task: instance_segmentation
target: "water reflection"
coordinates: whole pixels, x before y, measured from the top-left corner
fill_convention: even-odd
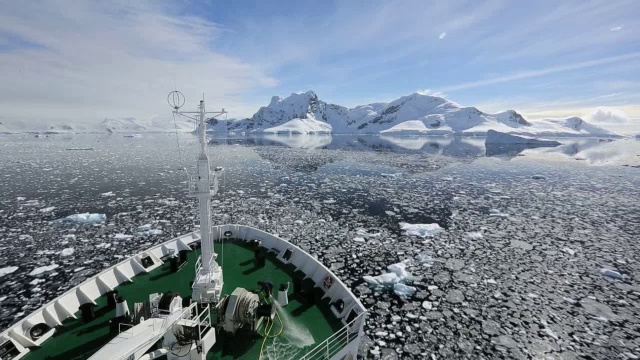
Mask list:
[[[485,137],[421,136],[402,137],[384,135],[380,136],[370,135],[265,135],[252,137],[234,137],[214,138],[210,139],[210,144],[237,144],[247,146],[281,146],[298,149],[323,149],[334,150],[388,152],[414,154],[439,155],[458,158],[497,157],[505,159],[512,159],[518,156],[522,157],[541,158],[549,160],[578,160],[590,164],[596,165],[600,164],[629,165],[633,166],[640,165],[640,141],[632,139],[611,140],[595,139],[574,139],[568,138],[558,139],[561,145],[554,147],[542,147],[530,144],[485,144]]]

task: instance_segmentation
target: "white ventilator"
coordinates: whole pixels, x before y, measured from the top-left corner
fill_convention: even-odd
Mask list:
[[[285,287],[285,283],[279,288],[278,293],[278,298],[277,300],[280,305],[280,306],[284,307],[289,304],[288,303],[288,297],[289,283],[287,283]]]
[[[124,298],[120,297],[119,296],[116,302],[116,317],[127,316],[129,315],[129,310],[127,302]]]

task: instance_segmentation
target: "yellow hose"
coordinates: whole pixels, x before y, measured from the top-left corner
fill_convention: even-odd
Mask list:
[[[265,329],[264,339],[261,345],[259,359],[261,360],[263,357],[263,352],[266,341],[269,337],[269,334],[273,326],[273,322],[271,322],[271,326],[267,329]],[[270,320],[270,319],[266,321],[269,322]],[[265,325],[268,326],[268,325],[269,324]]]
[[[276,315],[280,323],[280,329],[277,334],[273,335],[269,335],[272,329],[275,322],[269,318],[267,318],[267,325],[265,325],[265,331],[263,335],[264,338],[261,346],[259,359],[262,360],[263,356],[264,345],[265,345],[267,339],[279,337],[283,331],[284,327],[284,324],[277,311],[276,310]],[[270,325],[269,327],[269,323],[270,321]]]

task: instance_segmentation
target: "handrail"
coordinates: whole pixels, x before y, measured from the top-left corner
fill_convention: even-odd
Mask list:
[[[366,312],[363,312],[354,319],[331,336],[320,343],[316,347],[305,354],[300,360],[329,359],[334,356],[348,345],[353,340],[349,338],[350,334],[358,334],[361,330],[364,324],[363,320]],[[357,330],[352,330],[353,325],[355,325],[357,321],[361,321]]]

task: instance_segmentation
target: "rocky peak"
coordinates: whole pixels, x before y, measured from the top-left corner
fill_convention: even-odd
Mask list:
[[[503,122],[509,122],[521,125],[530,126],[531,124],[520,114],[513,110],[508,110],[502,113],[496,114],[496,117]]]

